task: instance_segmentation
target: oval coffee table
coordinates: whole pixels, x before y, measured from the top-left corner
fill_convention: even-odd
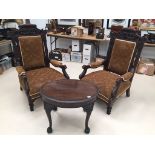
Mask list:
[[[96,100],[98,92],[97,87],[93,84],[85,81],[70,79],[61,79],[63,80],[58,80],[49,82],[44,85],[43,86],[40,91],[40,94],[44,104],[44,108],[46,112],[49,122],[49,127],[47,128],[47,132],[50,133],[52,133],[52,124],[51,111],[53,110],[57,111],[57,107],[64,108],[77,108],[82,107],[85,112],[86,112],[85,129],[85,133],[89,133],[90,132],[90,128],[88,127],[88,123],[91,113],[93,109],[94,103]]]

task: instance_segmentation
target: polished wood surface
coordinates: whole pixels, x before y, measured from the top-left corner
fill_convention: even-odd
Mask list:
[[[51,101],[56,100],[61,102],[62,101],[67,103],[73,101],[73,102],[78,101],[90,100],[92,98],[97,95],[97,90],[96,86],[90,83],[84,81],[76,80],[69,80],[63,79],[65,80],[58,80],[51,82],[47,83],[42,87],[41,92],[42,96],[49,99],[50,100],[51,98]]]
[[[56,33],[56,34],[52,32],[48,32],[47,35],[47,36],[56,37],[65,38],[70,39],[81,40],[96,41],[103,41],[108,40],[110,39],[105,36],[105,38],[103,39],[98,39],[97,40],[96,35],[91,35],[83,34],[81,37],[68,35],[61,33],[63,32],[59,33]]]
[[[66,108],[78,108],[82,107],[84,112],[86,112],[85,127],[84,131],[85,133],[89,133],[90,131],[90,127],[89,129],[88,123],[91,113],[93,109],[94,103],[95,102],[97,97],[98,91],[97,87],[93,84],[85,81],[83,81],[71,79],[67,80],[66,79],[62,80],[58,80],[46,83],[41,89],[40,92],[41,97],[44,103],[44,108],[48,118],[49,122],[49,127],[47,128],[47,132],[50,133],[52,133],[53,129],[52,128],[52,121],[51,112],[52,110],[56,111],[57,109],[57,107]]]

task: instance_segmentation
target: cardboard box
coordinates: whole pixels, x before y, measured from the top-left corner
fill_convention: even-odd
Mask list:
[[[87,65],[88,64],[94,61],[96,56],[96,53],[94,51],[93,45],[89,44],[84,44],[83,47],[83,64]]]
[[[62,53],[62,61],[64,61],[69,62],[70,60],[70,53],[63,53],[62,51],[61,55]]]
[[[153,62],[149,59],[141,59],[138,65],[137,70],[136,72],[140,74],[145,74],[146,75],[153,76],[155,71],[155,66]]]
[[[150,58],[152,59],[148,58],[152,61],[152,64],[153,62],[155,67],[155,59]],[[155,70],[154,73],[155,75]]]
[[[7,56],[5,56],[1,59],[0,60],[0,67],[2,71],[1,72],[6,70],[12,67],[11,58]]]
[[[81,51],[81,45],[79,40],[72,40],[72,51]]]
[[[71,55],[71,61],[76,62],[77,62],[81,63],[82,59],[82,55],[81,52],[73,52],[72,50]]]
[[[78,36],[79,37],[83,35],[83,30],[85,29],[81,26],[73,26],[71,29],[71,35],[74,36]]]

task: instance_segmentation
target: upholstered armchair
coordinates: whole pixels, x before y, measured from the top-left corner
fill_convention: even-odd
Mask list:
[[[39,92],[42,85],[49,81],[66,78],[69,79],[69,77],[65,70],[67,67],[60,62],[59,62],[55,60],[50,61],[48,57],[48,51],[46,41],[46,31],[37,29],[35,25],[23,25],[25,26],[20,26],[18,31],[16,31],[12,38],[13,45],[14,49],[14,53],[15,59],[16,69],[18,73],[19,81],[20,85],[20,89],[25,91],[28,98],[30,109],[32,112],[34,109],[34,101],[40,97],[40,96]],[[63,74],[52,68],[50,68],[50,63],[54,66],[56,67],[60,67],[62,70]]]
[[[105,102],[107,106],[107,114],[111,113],[112,106],[115,100],[119,97],[126,92],[126,96],[129,97],[130,95],[130,89],[139,58],[143,47],[143,38],[140,37],[134,30],[124,29],[121,32],[117,33],[111,33],[111,37],[108,50],[106,59],[102,62],[95,62],[88,65],[82,65],[83,71],[79,77],[81,80],[85,80],[91,82],[92,82],[97,85],[98,89],[99,89],[98,98]],[[103,70],[93,72],[86,75],[87,69],[92,68],[96,68],[103,65],[104,66]]]

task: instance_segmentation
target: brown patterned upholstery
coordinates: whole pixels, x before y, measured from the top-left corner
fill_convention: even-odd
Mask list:
[[[19,78],[20,88],[23,89],[24,89],[24,80],[22,76],[18,76]]]
[[[104,60],[100,61],[93,62],[89,64],[91,68],[96,68],[101,66],[102,65],[103,65]]]
[[[115,73],[122,75],[126,73],[128,71],[130,64],[134,51],[136,44],[135,42],[128,41],[117,39],[116,39],[113,47],[111,56],[108,68],[109,70]]]
[[[119,32],[115,33],[116,32],[111,32],[110,35],[110,40],[107,55],[104,62],[103,61],[104,70],[98,71],[94,71],[96,72],[86,74],[88,69],[90,68],[94,68],[94,66],[88,65],[84,65],[82,66],[83,70],[79,77],[81,80],[85,80],[90,82],[96,84],[99,90],[99,92],[98,97],[104,101],[105,103],[106,101],[107,109],[107,114],[110,114],[112,109],[113,104],[117,98],[125,93],[126,97],[130,97],[130,89],[131,85],[134,75],[135,71],[144,43],[144,39],[136,32],[132,30],[127,29],[123,29]]]
[[[29,71],[26,72],[26,74],[30,90],[29,94],[31,95],[29,96],[34,96],[39,93],[39,91],[42,85],[49,81],[53,80],[64,79],[64,78],[63,74],[62,74],[54,69],[45,67],[42,68]]]
[[[17,65],[16,70],[18,73],[20,75],[24,73],[25,73],[25,71],[23,67],[24,66],[18,66]]]
[[[131,79],[134,75],[134,73],[130,72],[125,73],[123,76],[122,74],[123,81],[126,81]]]
[[[111,97],[112,90],[115,85],[116,80],[120,78],[121,78],[121,76],[117,74],[102,70],[100,71],[96,71],[86,75],[84,76],[86,77],[82,78],[82,80],[86,80],[87,81],[92,82],[97,85],[97,86],[99,89],[99,93],[98,97],[102,99],[106,102],[108,102]],[[127,82],[123,82],[120,87],[117,94],[117,97],[123,94],[127,89],[128,87],[129,89],[131,82],[129,81],[125,81]]]
[[[18,73],[19,81],[21,90],[22,89],[24,89],[24,81],[22,75],[26,74],[25,73],[25,71],[23,67],[24,66],[18,66],[17,65],[16,70]]]
[[[24,69],[27,70],[34,68],[41,67],[45,66],[43,50],[43,48],[41,36],[21,36],[23,37],[19,37],[19,42],[20,48],[23,64]]]
[[[59,67],[63,66],[62,62],[55,60],[50,60],[50,62],[53,66],[58,67]]]

